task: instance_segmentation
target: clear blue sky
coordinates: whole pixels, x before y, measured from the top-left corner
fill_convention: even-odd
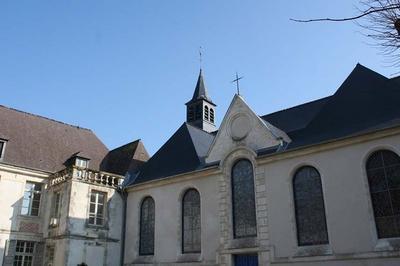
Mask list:
[[[203,66],[207,86],[212,98],[217,105],[217,122],[220,122],[235,92],[235,86],[230,83],[236,71],[245,76],[241,84],[244,97],[256,113],[262,115],[332,94],[348,75],[358,62],[387,76],[398,71],[386,65],[378,50],[368,44],[369,40],[362,36],[354,23],[328,23],[300,24],[289,21],[290,17],[303,18],[355,15],[357,1],[345,0],[330,1],[314,0],[291,1],[187,0],[176,1],[128,0],[104,1],[96,0],[44,1],[2,0],[0,6],[0,104],[88,128],[92,129],[110,149],[139,138],[143,140],[149,152],[153,154],[185,120],[185,103],[192,95],[199,70],[198,47],[202,46],[204,50],[204,61]]]

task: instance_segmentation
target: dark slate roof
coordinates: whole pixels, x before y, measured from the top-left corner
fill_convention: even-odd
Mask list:
[[[301,129],[308,125],[308,124],[320,110],[331,97],[332,96],[330,96],[323,98],[303,104],[293,107],[272,113],[267,115],[261,116],[262,119],[270,123],[288,134],[293,131]]]
[[[191,125],[185,122],[160,149],[144,164],[134,182],[135,184],[170,176],[192,171],[201,168],[204,164],[204,159],[215,136]]]
[[[203,76],[202,70],[200,69],[199,77],[198,78],[193,96],[191,100],[187,103],[185,104],[189,104],[195,102],[199,100],[205,100],[213,104],[212,100],[211,99],[208,94],[207,88],[206,88]]]
[[[281,146],[277,146],[257,151],[257,155],[268,155],[323,142],[356,135],[400,125],[400,78],[389,79],[363,66],[358,64],[334,95],[330,96],[266,115],[260,117],[265,121],[286,132],[293,141],[289,144],[285,143]],[[148,162],[144,164],[134,184],[166,177],[199,169],[208,166],[203,163],[203,159],[211,145],[216,132],[208,133],[185,123],[175,133]]]
[[[137,140],[110,151],[106,156],[101,164],[101,168],[109,172],[114,173],[121,175],[125,175],[128,171],[129,172],[135,173],[139,168],[145,162],[149,159],[149,155],[144,146],[141,140]]]
[[[293,141],[288,147],[289,149],[336,139],[369,132],[376,130],[399,125],[400,113],[400,85],[396,80],[387,78],[359,64],[358,64],[334,95],[330,97],[306,127],[290,134]]]
[[[89,165],[91,169],[98,170],[101,162],[108,151],[106,147],[91,130],[67,124],[32,114],[1,106],[0,107],[0,138],[8,140],[2,162],[13,165],[50,172],[54,172],[65,168],[65,163],[74,155],[81,154],[90,159]]]

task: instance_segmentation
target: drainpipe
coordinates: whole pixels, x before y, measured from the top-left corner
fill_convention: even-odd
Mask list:
[[[123,202],[122,215],[122,220],[121,237],[121,241],[120,260],[120,266],[122,266],[124,265],[124,261],[125,241],[126,224],[126,220],[127,200],[127,192],[126,192],[124,187],[122,186],[118,188],[117,191],[120,195]]]

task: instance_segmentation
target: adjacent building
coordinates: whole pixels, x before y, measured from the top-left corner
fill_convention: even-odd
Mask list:
[[[70,125],[35,115],[0,106],[0,208],[2,212],[0,216],[0,265],[21,265],[25,266],[36,265],[77,265],[83,263],[90,265],[120,265],[124,206],[123,197],[119,191],[124,180],[124,174],[129,170],[133,172],[149,157],[142,143],[138,140],[111,151],[101,142],[91,130]]]

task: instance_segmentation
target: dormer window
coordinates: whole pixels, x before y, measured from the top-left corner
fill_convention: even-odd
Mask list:
[[[0,158],[1,160],[4,156],[4,154],[6,142],[2,140],[0,140]]]
[[[88,168],[89,160],[87,159],[82,158],[78,157],[77,157],[75,161],[75,166],[82,168]]]

